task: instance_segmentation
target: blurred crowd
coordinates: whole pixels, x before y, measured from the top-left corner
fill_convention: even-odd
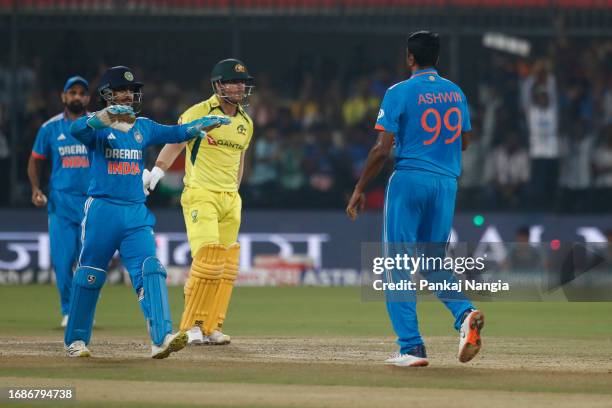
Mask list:
[[[473,127],[471,147],[464,153],[457,210],[521,210],[575,212],[609,211],[612,197],[612,41],[560,41],[541,57],[525,58],[483,49],[478,82],[460,84],[469,98]],[[247,166],[241,190],[246,208],[343,208],[362,169],[370,149],[378,136],[373,127],[380,102],[388,86],[406,78],[404,67],[380,65],[373,63],[350,69],[320,65],[313,68],[300,64],[280,81],[268,72],[256,72],[256,89],[248,108],[255,124],[255,133],[247,158]],[[0,66],[0,171],[7,174],[11,158],[17,160],[20,176],[16,192],[27,203],[30,191],[24,168],[37,130],[43,122],[61,110],[59,91],[65,79],[45,76],[41,63],[20,67],[18,74],[20,133],[18,146],[10,146],[8,112],[10,75],[6,67]],[[147,71],[135,66],[137,74],[145,81],[143,114],[162,123],[174,123],[185,108],[211,95],[208,78],[202,78],[197,86],[188,86],[159,72]],[[152,199],[152,204],[178,203],[181,187],[182,160],[178,160]],[[385,181],[392,168],[391,162],[371,187],[367,196],[367,207],[375,209],[383,206]],[[148,156],[150,168],[157,153],[153,149]],[[94,96],[90,109],[96,110],[98,101]],[[100,64],[98,75],[106,68]],[[90,78],[93,86],[97,84],[96,78]]]
[[[486,74],[478,85],[474,115],[477,119],[478,127],[475,132],[472,145],[464,155],[464,171],[461,180],[461,201],[467,207],[476,206],[488,209],[518,209],[529,208],[534,210],[571,212],[608,211],[612,190],[612,41],[575,42],[559,41],[547,57],[529,60],[493,53],[487,62]]]

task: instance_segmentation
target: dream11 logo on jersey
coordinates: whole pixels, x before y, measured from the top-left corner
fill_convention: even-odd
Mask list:
[[[141,172],[139,165],[139,161],[142,160],[142,151],[138,149],[105,148],[105,159],[125,159],[121,161],[115,160],[108,160],[107,167],[107,173],[114,175],[139,175]]]

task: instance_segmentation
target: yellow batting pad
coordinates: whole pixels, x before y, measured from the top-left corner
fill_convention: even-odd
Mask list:
[[[221,328],[225,319],[234,285],[239,269],[239,262],[240,246],[237,242],[228,247],[225,253],[225,262],[222,277],[215,296],[213,307],[211,311],[211,318],[205,321],[204,330],[204,334],[209,334],[213,331]]]
[[[185,306],[180,325],[180,330],[187,330],[196,325],[202,327],[208,316],[215,316],[211,313],[211,308],[224,270],[225,256],[226,251],[223,245],[215,244],[209,244],[202,247],[193,259],[189,277],[185,286],[184,292],[185,296]]]

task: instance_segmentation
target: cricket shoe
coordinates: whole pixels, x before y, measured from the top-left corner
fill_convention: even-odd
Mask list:
[[[385,365],[391,365],[401,367],[424,367],[429,364],[427,359],[426,350],[424,345],[418,345],[405,354],[400,352],[396,353],[389,358],[385,360]]]
[[[230,336],[222,333],[222,332],[218,330],[214,330],[210,335],[204,336],[204,343],[202,344],[209,345],[225,345],[230,344],[231,340]]]
[[[66,328],[68,323],[68,315],[63,315],[63,317],[61,321],[61,326],[62,328]]]
[[[193,327],[187,331],[188,339],[188,345],[200,345],[204,344],[204,336],[199,326],[195,326]]]
[[[174,334],[170,333],[165,336],[163,343],[159,346],[152,344],[151,358],[156,359],[163,359],[168,357],[172,352],[176,352],[182,349],[187,345],[188,337],[187,333],[183,331],[180,331]]]
[[[69,357],[90,357],[91,353],[84,342],[79,340],[70,344],[69,346],[65,347],[66,352]]]
[[[474,358],[478,353],[481,347],[482,343],[480,335],[480,332],[484,326],[484,314],[477,310],[471,310],[466,313],[460,329],[459,349],[458,356],[459,361],[463,363],[468,362]]]

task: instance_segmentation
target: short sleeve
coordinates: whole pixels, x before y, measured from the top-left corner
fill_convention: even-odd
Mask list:
[[[462,113],[462,131],[464,132],[468,132],[472,130],[469,106],[467,99],[464,93],[462,92],[461,91],[461,96],[463,100]]]
[[[48,157],[50,148],[49,143],[49,138],[48,136],[49,132],[47,126],[42,126],[39,130],[36,137],[32,150],[32,156],[38,159],[45,159]]]
[[[399,123],[402,109],[397,84],[387,90],[383,99],[377,118],[375,128],[377,130],[396,133],[399,129]]]

